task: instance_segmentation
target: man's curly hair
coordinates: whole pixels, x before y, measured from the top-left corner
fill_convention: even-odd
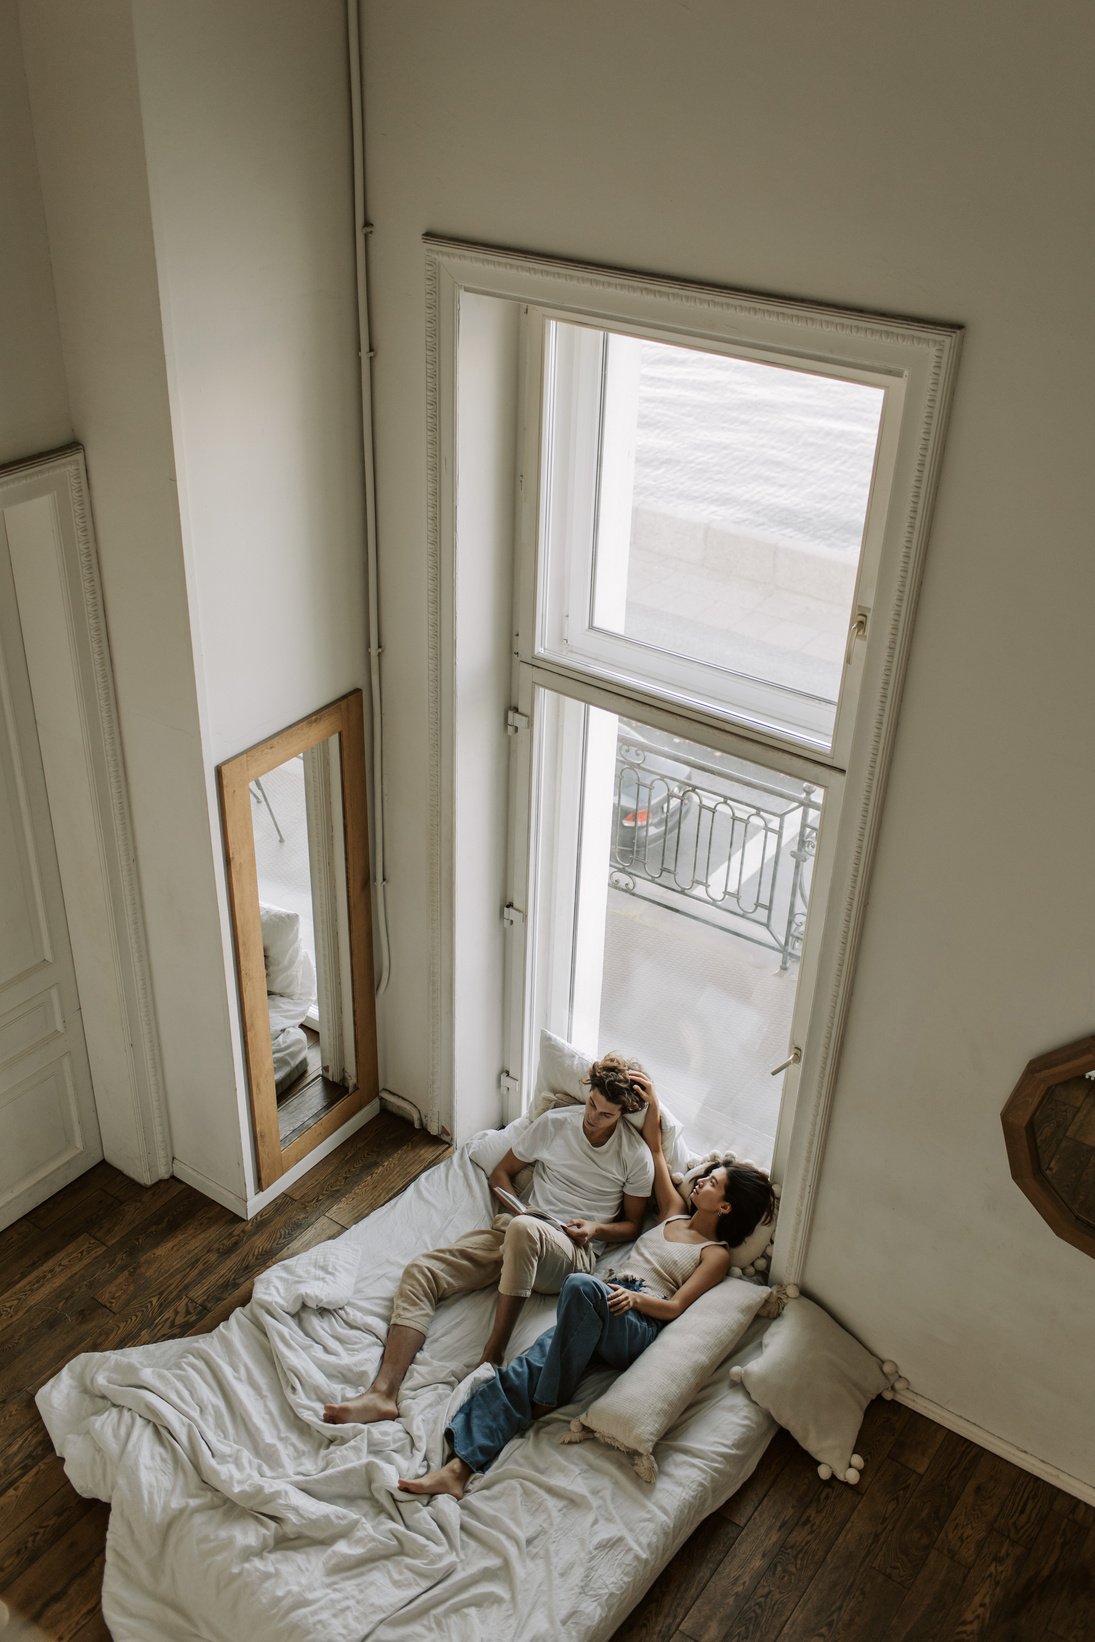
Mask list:
[[[644,1110],[646,1103],[644,1097],[634,1085],[632,1079],[635,1072],[646,1073],[639,1060],[626,1058],[616,1053],[609,1053],[593,1063],[587,1076],[582,1081],[617,1106],[625,1113],[632,1113]]]

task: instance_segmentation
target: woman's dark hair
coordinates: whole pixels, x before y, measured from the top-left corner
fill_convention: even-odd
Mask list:
[[[711,1163],[694,1175],[692,1184],[721,1168],[726,1170],[726,1200],[731,1203],[730,1212],[719,1216],[715,1236],[732,1250],[742,1244],[759,1225],[770,1223],[774,1217],[776,1205],[775,1194],[769,1177],[751,1164],[737,1162],[729,1157]],[[689,1212],[694,1212],[690,1201]]]
[[[632,1073],[645,1071],[638,1060],[626,1058],[616,1053],[609,1053],[593,1063],[587,1076],[582,1081],[625,1112],[632,1113],[645,1109],[646,1101],[632,1083]]]

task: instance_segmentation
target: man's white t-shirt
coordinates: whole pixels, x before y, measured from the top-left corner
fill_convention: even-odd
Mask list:
[[[622,1116],[608,1140],[600,1147],[592,1146],[582,1129],[584,1107],[569,1106],[544,1112],[512,1145],[513,1153],[524,1162],[535,1164],[532,1188],[528,1195],[530,1206],[546,1211],[562,1221],[579,1218],[604,1223],[614,1220],[619,1213],[623,1194],[646,1198],[652,1190],[654,1173],[651,1153],[638,1132]]]

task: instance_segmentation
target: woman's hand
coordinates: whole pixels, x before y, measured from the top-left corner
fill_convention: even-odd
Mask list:
[[[632,1310],[640,1310],[638,1303],[641,1296],[638,1291],[609,1284],[608,1304],[610,1312],[617,1316]]]

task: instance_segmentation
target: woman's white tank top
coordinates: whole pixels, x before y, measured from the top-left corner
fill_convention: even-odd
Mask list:
[[[609,1272],[609,1279],[633,1278],[642,1282],[646,1291],[660,1298],[671,1298],[696,1271],[705,1248],[719,1245],[716,1239],[697,1244],[670,1242],[664,1234],[671,1221],[688,1220],[688,1215],[671,1216],[641,1236],[634,1245],[624,1268],[619,1272]]]

